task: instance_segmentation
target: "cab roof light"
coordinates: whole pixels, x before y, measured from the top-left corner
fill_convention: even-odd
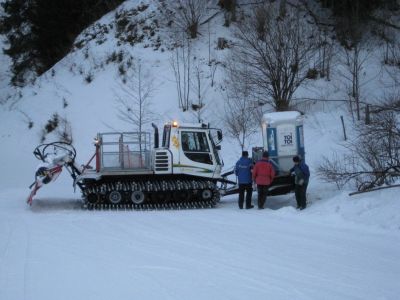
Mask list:
[[[172,123],[172,127],[178,127],[178,122],[177,121],[173,121]]]

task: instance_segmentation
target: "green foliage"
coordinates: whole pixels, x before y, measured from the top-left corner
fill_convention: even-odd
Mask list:
[[[3,52],[12,58],[13,63],[12,68],[13,77],[12,84],[19,86],[26,84],[26,80],[32,79],[37,75],[41,74],[50,68],[70,51],[74,40],[79,33],[91,23],[123,2],[123,0],[88,0],[84,1],[78,0],[33,0],[29,1],[21,0],[7,0],[0,4],[4,11],[4,15],[0,19],[0,33],[6,35],[8,47]]]
[[[350,49],[360,41],[367,28],[365,25],[369,22],[371,16],[376,9],[388,9],[392,11],[398,10],[400,7],[395,0],[318,0],[321,2],[322,6],[330,9],[335,19],[335,29],[338,38],[342,45]]]

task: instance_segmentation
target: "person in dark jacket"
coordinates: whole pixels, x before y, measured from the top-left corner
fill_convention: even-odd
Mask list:
[[[269,155],[267,151],[264,151],[262,157],[262,159],[257,162],[254,167],[252,176],[253,180],[257,184],[258,198],[258,209],[264,209],[264,205],[266,201],[268,190],[275,176],[275,171],[273,165],[269,159]]]
[[[305,209],[307,205],[306,193],[308,184],[309,183],[310,173],[309,168],[307,164],[301,160],[299,156],[295,156],[293,157],[294,167],[290,169],[290,171],[295,177],[295,195],[297,204],[297,208],[301,210]]]
[[[254,207],[251,202],[252,196],[252,178],[251,171],[253,167],[253,163],[251,159],[248,158],[248,151],[243,151],[241,158],[237,162],[235,166],[235,174],[238,178],[239,188],[239,195],[238,204],[240,209],[243,209],[244,199],[245,193],[246,191],[246,209],[250,209]]]

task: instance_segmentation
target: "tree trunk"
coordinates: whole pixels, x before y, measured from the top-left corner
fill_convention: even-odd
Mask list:
[[[188,29],[190,34],[190,37],[193,39],[197,38],[198,26],[198,24],[199,23],[195,22],[191,24]]]

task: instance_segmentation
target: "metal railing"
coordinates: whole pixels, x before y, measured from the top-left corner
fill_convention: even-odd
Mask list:
[[[147,132],[124,132],[120,133],[112,132],[110,133],[101,133],[98,137],[100,141],[101,170],[124,170],[147,169],[151,169],[151,161],[150,134]]]

